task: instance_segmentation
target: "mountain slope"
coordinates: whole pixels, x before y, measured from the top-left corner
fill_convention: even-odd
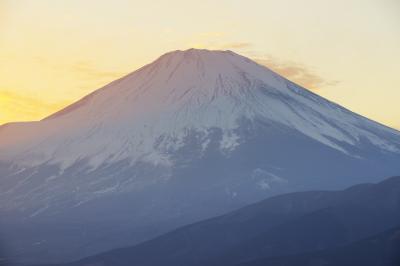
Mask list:
[[[183,225],[224,213],[268,197],[286,192],[316,189],[339,189],[356,183],[378,181],[384,177],[400,174],[400,133],[351,112],[308,91],[248,59],[229,51],[190,50],[167,53],[150,64],[98,90],[63,110],[41,121],[7,124],[0,128],[0,224],[13,256],[23,261],[63,261],[79,258],[117,247],[138,243]]]
[[[339,248],[311,253],[282,257],[261,259],[254,261],[250,261],[238,265],[242,266],[263,266],[267,265],[284,266],[351,266],[355,265],[372,266],[396,266],[400,265],[400,227],[395,228],[376,235]]]
[[[184,227],[157,238],[133,247],[120,249],[108,252],[66,265],[70,266],[93,265],[113,266],[132,265],[164,265],[234,265],[259,258],[266,258],[334,248],[377,234],[400,224],[400,177],[392,177],[378,184],[368,184],[358,185],[342,191],[320,191],[296,193],[274,197],[222,216]],[[275,259],[264,259],[259,262],[265,261],[279,261],[279,257]],[[256,265],[281,265],[279,264],[260,264],[255,260]],[[284,256],[281,261],[287,261]],[[385,248],[379,245],[375,245],[380,248]],[[353,250],[360,244],[356,244]]]

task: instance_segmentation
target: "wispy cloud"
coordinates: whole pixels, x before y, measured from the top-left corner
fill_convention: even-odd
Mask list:
[[[72,96],[67,99],[56,102],[49,101],[42,98],[24,95],[13,90],[7,89],[0,89],[0,125],[8,121],[28,121],[37,120],[47,116],[59,110],[68,105],[71,101]],[[57,70],[57,73],[64,73],[70,75],[76,76],[84,85],[92,90],[101,85],[124,75],[126,73],[115,71],[106,71],[94,66],[94,64],[87,60],[83,60],[70,63],[58,63],[51,62],[43,58],[35,58],[41,64],[47,65],[50,68]]]
[[[230,43],[222,44],[220,47],[223,49],[241,49],[248,48],[252,46],[252,44],[247,42],[234,42]]]
[[[8,121],[25,121],[36,120],[40,117],[44,117],[53,112],[62,108],[69,103],[66,101],[54,103],[46,102],[34,97],[27,96],[14,92],[10,90],[0,90],[0,125]]]
[[[82,76],[87,79],[94,79],[98,80],[101,79],[114,79],[120,77],[126,73],[124,73],[116,71],[106,71],[98,68],[94,66],[94,64],[89,61],[79,61],[77,62],[70,64],[72,65],[67,65],[67,68],[71,71],[77,74]]]
[[[253,60],[269,68],[273,71],[298,84],[310,90],[317,90],[323,87],[338,85],[339,81],[329,80],[319,75],[316,71],[301,63],[297,62],[292,62],[280,60],[270,56],[261,55],[253,50],[253,44],[249,42],[224,42],[223,38],[225,34],[214,34],[208,33],[197,37],[199,38],[196,43],[192,43],[192,46],[196,48],[202,48],[222,50],[232,49],[243,53],[250,56]]]
[[[79,76],[79,78],[86,80],[112,79],[120,77],[126,73],[119,71],[114,71],[104,70],[100,68],[94,63],[90,60],[85,60],[85,59],[69,62],[58,62],[54,60],[49,60],[43,57],[38,57],[34,58],[37,63],[43,66],[44,65],[52,69],[56,69],[60,72],[66,74],[71,74]]]
[[[272,57],[267,56],[262,58],[258,57],[254,58],[258,63],[265,66],[269,68],[273,71],[298,84],[308,89],[313,90],[317,90],[322,87],[338,85],[339,81],[328,80],[320,76],[314,71],[304,65],[300,63],[292,62],[287,62],[276,59]]]
[[[76,88],[74,92],[68,92],[57,101],[57,97],[53,97],[53,102],[45,95],[37,96],[30,94],[25,95],[16,90],[5,88],[0,88],[0,124],[10,121],[28,121],[37,120],[47,116],[61,109],[69,104],[74,99],[79,98],[84,91],[89,92],[97,88],[122,76],[127,73],[116,71],[106,71],[97,66],[89,60],[83,60],[68,62],[61,62],[38,56],[32,59],[39,65],[46,67],[56,75],[65,75],[77,80],[76,84]]]
[[[249,48],[253,45],[249,42],[235,41],[227,41],[227,38],[229,38],[228,34],[224,32],[205,32],[203,33],[197,34],[190,37],[187,43],[189,47],[198,48],[212,49],[219,50],[225,50],[229,49],[238,50]]]
[[[195,48],[202,48],[218,50],[231,50],[229,49],[236,50],[241,50],[246,49],[251,47],[252,45],[251,43],[243,42],[231,42],[227,43],[223,42],[219,42],[219,41],[215,39],[213,40],[204,40],[200,41],[196,44],[193,44]]]

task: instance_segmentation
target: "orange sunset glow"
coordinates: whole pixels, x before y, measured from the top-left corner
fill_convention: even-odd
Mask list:
[[[161,54],[171,50],[191,48],[230,49],[256,60],[292,80],[352,110],[394,127],[400,127],[400,110],[398,106],[400,79],[398,73],[400,58],[400,4],[397,0],[335,1],[308,0],[307,5],[302,1],[249,1],[245,4],[241,1],[156,1],[146,2],[129,0],[101,1],[1,0],[0,8],[0,123],[40,119],[63,107],[105,84],[148,63]]]

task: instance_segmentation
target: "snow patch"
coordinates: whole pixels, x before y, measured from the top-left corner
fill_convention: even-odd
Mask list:
[[[288,183],[288,181],[287,180],[265,170],[260,168],[257,168],[253,170],[251,177],[253,179],[256,181],[256,185],[262,189],[263,190],[269,190],[275,185]]]
[[[230,152],[234,150],[239,144],[239,140],[240,138],[235,134],[231,132],[227,132],[223,134],[222,139],[220,142],[220,149],[224,152]]]

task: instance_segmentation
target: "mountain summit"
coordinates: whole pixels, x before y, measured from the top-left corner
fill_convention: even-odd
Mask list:
[[[398,174],[400,170],[400,133],[354,113],[299,86],[249,59],[229,51],[190,50],[166,53],[152,63],[96,91],[70,106],[38,122],[8,124],[0,127],[0,214],[11,229],[6,233],[24,230],[30,233],[9,238],[20,248],[18,256],[27,261],[61,261],[66,258],[73,259],[124,245],[137,243],[181,225],[220,214],[278,193],[312,189],[334,189]],[[45,235],[39,234],[38,225],[50,227],[56,224],[57,228]],[[57,230],[62,224],[72,222],[76,227]],[[84,249],[71,249],[83,241],[87,243]],[[96,221],[96,228],[87,228],[88,221]],[[44,257],[44,249],[53,255]],[[107,233],[109,228],[113,228],[113,235]],[[100,237],[106,241],[96,241]]]
[[[391,136],[398,133],[362,118],[336,105],[301,88],[266,68],[246,58],[229,51],[215,51],[190,49],[185,51],[176,51],[165,54],[152,63],[94,92],[76,103],[38,123],[10,125],[1,129],[7,136],[0,141],[0,148],[5,148],[1,158],[17,160],[24,165],[37,165],[43,163],[61,164],[64,169],[79,160],[86,159],[95,168],[105,162],[116,161],[128,158],[134,160],[140,159],[154,163],[171,164],[166,151],[179,149],[189,129],[206,136],[212,128],[222,129],[223,139],[220,145],[222,149],[233,150],[241,141],[234,132],[242,119],[280,124],[293,129],[323,144],[345,153],[350,153],[347,146],[356,147],[364,139],[380,149],[393,152],[400,152],[399,146],[392,142]]]

